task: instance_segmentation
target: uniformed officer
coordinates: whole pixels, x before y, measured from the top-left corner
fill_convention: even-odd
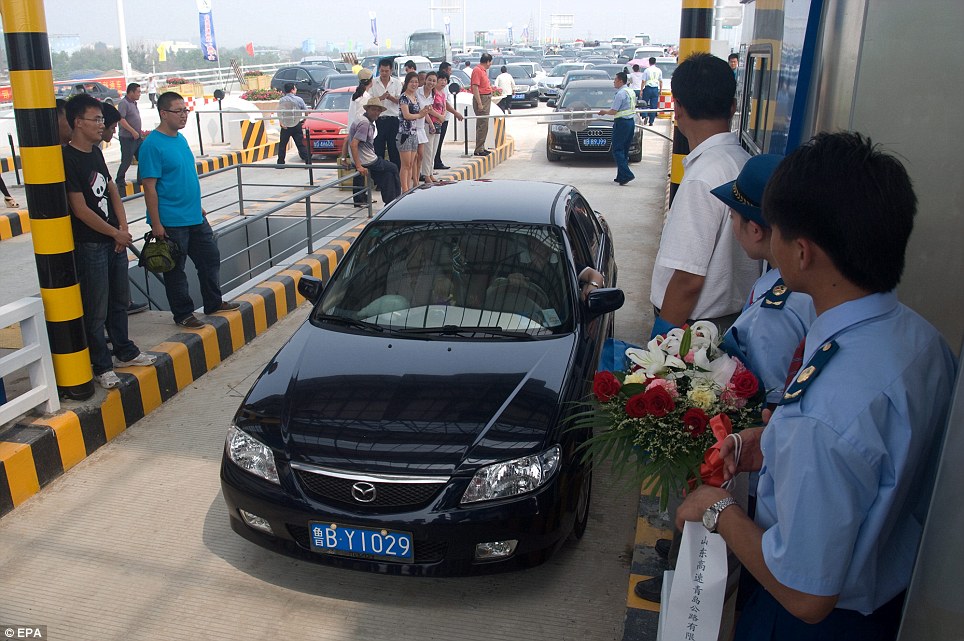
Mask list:
[[[815,317],[812,300],[808,295],[791,291],[784,282],[778,268],[773,267],[755,282],[743,311],[724,337],[723,348],[741,360],[760,380],[767,394],[767,403],[773,408],[781,400],[791,359]],[[728,182],[710,192],[729,207],[733,234],[748,256],[754,260],[766,260],[768,265],[774,264],[770,249],[771,231],[762,214],[760,206],[766,184],[783,157],[775,154],[762,154],[747,161],[736,180]]]
[[[628,86],[628,73],[621,71],[615,74],[613,84],[616,91],[611,108],[598,110],[598,115],[613,115],[614,119],[611,144],[611,151],[617,166],[617,174],[615,180],[621,187],[636,178],[629,166],[629,150],[635,130],[636,106],[636,99],[635,94]]]
[[[728,447],[720,451],[728,460],[728,473],[760,469],[756,518],[751,520],[724,490],[703,485],[689,495],[677,512],[676,522],[700,521],[718,533],[760,584],[745,606],[735,634],[736,640],[859,639],[895,639],[904,593],[908,585],[932,487],[927,472],[935,461],[949,405],[956,363],[939,333],[916,313],[899,303],[893,290],[899,282],[917,203],[908,175],[900,162],[876,149],[858,133],[821,134],[791,153],[777,168],[766,189],[762,210],[772,229],[771,252],[789,289],[811,295],[817,316],[807,334],[801,370],[794,375],[767,427],[743,431],[743,455],[737,466]]]

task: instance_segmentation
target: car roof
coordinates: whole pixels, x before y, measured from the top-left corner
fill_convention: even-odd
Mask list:
[[[585,88],[591,89],[604,88],[613,89],[613,83],[611,79],[604,80],[600,79],[601,80],[579,80],[570,82],[566,88],[566,92],[574,89]]]
[[[558,197],[573,188],[568,185],[535,181],[498,180],[472,180],[421,186],[409,192],[384,210],[378,219],[389,221],[421,221],[458,222],[483,221],[511,222],[540,225],[557,224],[553,217]],[[444,188],[444,195],[434,192]]]
[[[584,75],[588,77],[598,76],[599,77],[608,76],[609,74],[605,70],[599,69],[592,68],[588,69],[579,69],[573,70],[566,72],[566,76],[575,76]]]

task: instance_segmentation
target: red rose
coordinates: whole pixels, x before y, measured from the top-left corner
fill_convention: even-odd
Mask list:
[[[621,388],[621,384],[617,378],[609,371],[601,371],[596,373],[593,383],[593,391],[595,395],[600,402],[607,402],[616,396]]]
[[[663,417],[675,409],[675,404],[671,395],[664,387],[654,387],[643,393],[643,400],[647,413],[657,417]]]
[[[647,393],[642,393],[632,396],[627,402],[625,408],[627,415],[633,418],[640,418],[645,417],[648,413],[645,397]]]
[[[735,394],[742,398],[749,398],[755,395],[759,389],[759,383],[756,377],[750,371],[743,371],[734,375],[730,382],[730,386]]]
[[[695,438],[703,434],[709,422],[709,418],[705,411],[700,408],[694,407],[686,411],[682,418],[682,423],[690,429],[691,435]]]

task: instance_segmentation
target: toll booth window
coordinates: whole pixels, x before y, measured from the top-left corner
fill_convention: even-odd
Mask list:
[[[769,121],[770,103],[771,70],[772,56],[768,46],[763,50],[755,50],[751,48],[747,53],[744,70],[744,92],[741,98],[741,138],[745,147],[756,153],[762,153],[766,148],[766,141],[771,125]]]

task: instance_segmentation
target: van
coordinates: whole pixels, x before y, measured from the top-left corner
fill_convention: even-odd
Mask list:
[[[665,56],[665,53],[662,47],[654,46],[644,46],[636,49],[633,56],[634,59],[648,60],[651,57],[659,58]]]
[[[393,60],[393,75],[403,79],[405,75],[404,69],[406,62],[410,60],[416,64],[416,71],[431,71],[435,69],[434,65],[427,57],[421,56],[414,56],[400,55]]]

